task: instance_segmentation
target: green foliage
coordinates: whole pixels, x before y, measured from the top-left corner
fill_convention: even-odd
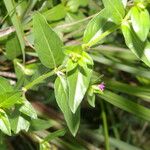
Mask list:
[[[11,135],[11,128],[9,120],[7,114],[5,113],[6,112],[0,109],[0,130],[6,134],[9,135]]]
[[[49,68],[55,68],[62,63],[64,56],[62,50],[63,43],[62,42],[58,36],[49,26],[46,22],[46,21],[42,15],[37,13],[34,17],[33,20],[33,26],[35,41],[35,47],[39,57],[43,65],[44,65]],[[40,33],[39,31],[40,29]]]
[[[68,87],[66,77],[65,77],[62,75],[58,75],[58,76],[55,82],[55,92],[56,100],[58,104],[58,105],[63,113],[68,126],[70,130],[73,135],[76,135],[77,131],[79,127],[80,121],[80,108],[78,108],[78,110],[73,114],[70,109],[69,106],[69,98]]]
[[[10,136],[17,141],[17,135],[21,138],[25,149],[35,149],[33,142],[39,143],[39,150],[45,150],[53,148],[74,150],[81,149],[97,149],[101,147],[106,150],[125,149],[143,149],[148,150],[143,141],[133,136],[133,131],[137,137],[148,136],[144,132],[150,119],[150,111],[149,107],[150,97],[150,74],[149,70],[150,64],[150,17],[149,13],[150,3],[148,0],[136,0],[132,1],[122,0],[63,0],[59,1],[55,0],[32,1],[24,0],[5,0],[0,2],[0,75],[5,76],[0,78],[0,146],[6,148],[3,145],[5,137],[12,147],[11,140],[6,137]],[[21,149],[23,148],[15,145],[15,149]],[[125,111],[131,113],[130,117]],[[139,133],[135,132],[137,127]],[[123,138],[126,142],[119,140]],[[138,146],[131,146],[133,144]],[[94,107],[93,110],[90,106]],[[77,138],[75,137],[78,132]]]
[[[22,51],[23,57],[23,61],[25,61],[25,54],[24,50],[25,46],[25,42],[23,38],[24,34],[23,31],[23,27],[22,27],[20,19],[19,19],[15,10],[15,7],[14,0],[4,0],[5,5],[9,15],[10,15],[12,23],[14,26],[15,27],[19,42],[20,42],[20,46]]]

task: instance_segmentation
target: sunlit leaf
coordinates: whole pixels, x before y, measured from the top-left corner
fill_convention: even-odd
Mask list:
[[[5,113],[6,112],[0,109],[0,130],[6,134],[9,135],[11,135],[11,128],[9,120],[7,114]]]
[[[140,10],[136,7],[133,7],[131,13],[131,18],[132,26],[135,32],[140,39],[141,41],[145,41],[148,35],[150,27],[150,18],[149,13],[145,8],[144,10]]]
[[[63,44],[59,37],[58,36],[50,27],[47,23],[45,19],[41,14],[37,13],[36,13],[33,18],[33,29],[35,40],[35,47],[38,54],[40,61],[41,59],[42,64],[49,68],[55,68],[62,63],[63,59],[64,59],[64,55],[62,49]]]
[[[145,52],[146,42],[142,42],[137,36],[130,24],[128,22],[124,22],[123,24],[122,22],[122,30],[125,40],[126,44],[133,53],[146,64],[149,66],[150,66],[150,60],[148,56],[144,54],[146,53]]]
[[[69,99],[68,92],[68,87],[66,79],[66,77],[59,75],[56,80],[54,86],[55,91],[55,95],[57,103],[64,115],[64,117],[67,123],[67,125],[72,134],[75,136],[78,130],[80,122],[80,108],[77,109],[76,113],[73,114],[70,109],[69,106],[69,101],[68,97]]]
[[[90,43],[96,40],[97,40],[97,37],[103,34],[103,33],[111,28],[115,27],[115,23],[109,18],[109,11],[106,10],[108,9],[104,9],[100,11],[88,24],[84,33],[83,39],[84,43],[88,43],[88,42]],[[96,41],[98,42],[100,40]]]
[[[72,112],[75,113],[81,102],[88,88],[90,81],[92,73],[92,69],[93,61],[89,55],[86,53],[84,51],[79,61],[78,62],[78,66],[72,70],[69,69],[69,72],[67,68],[67,79],[69,90],[69,106]]]
[[[104,5],[107,10],[108,12],[109,10],[109,16],[114,22],[118,24],[119,22],[120,24],[125,14],[125,11],[124,6],[122,2],[122,0],[103,0]]]

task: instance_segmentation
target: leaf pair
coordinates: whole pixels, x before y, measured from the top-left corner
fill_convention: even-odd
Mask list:
[[[86,31],[85,29],[83,40],[87,47],[90,47],[96,44],[102,39],[118,28],[118,25],[120,25],[123,18],[125,14],[125,11],[123,3],[121,0],[103,0],[103,1],[105,8],[98,13],[89,23],[87,26]]]
[[[56,80],[54,86],[55,91],[55,95],[57,103],[64,115],[64,117],[71,132],[74,136],[75,136],[79,127],[80,121],[80,109],[79,107],[75,114],[74,112],[74,115],[69,107],[69,98],[68,89],[67,80],[65,76],[59,75]]]
[[[24,130],[27,131],[30,125],[29,121],[24,118],[21,114],[23,114],[30,117],[34,119],[37,118],[36,112],[35,111],[30,103],[26,100],[24,100],[24,102],[21,94],[23,93],[16,91],[15,90],[5,78],[1,77],[0,78],[0,130],[6,134],[9,135],[11,135],[11,129],[14,133],[18,133],[20,130]],[[8,118],[9,114],[8,116],[5,111],[1,109],[9,109],[15,105],[16,104],[22,104],[21,106],[16,108],[12,114],[11,119]]]
[[[134,54],[146,64],[149,66],[150,66],[150,55],[149,57],[150,51],[150,44],[149,42],[145,42],[141,41],[134,31],[130,24],[128,22],[124,22],[126,23],[123,23],[121,27],[122,29],[123,34],[125,39],[126,44]]]
[[[82,51],[82,55],[77,58],[73,57],[74,59],[74,61],[69,59],[67,63],[67,65],[66,69],[67,75],[60,75],[58,72],[58,76],[55,82],[55,92],[56,100],[59,106],[63,113],[68,126],[72,134],[75,136],[79,127],[80,119],[80,105],[86,92],[88,88],[92,73],[92,69],[93,61],[89,55],[87,53],[83,52]]]
[[[146,64],[149,66],[150,66],[150,45],[148,41],[147,42],[147,38],[150,28],[150,18],[149,13],[147,10],[147,9],[140,8],[136,6],[133,6],[130,11],[131,23],[127,21],[125,21],[123,22],[121,27],[125,40],[126,44],[133,53]]]

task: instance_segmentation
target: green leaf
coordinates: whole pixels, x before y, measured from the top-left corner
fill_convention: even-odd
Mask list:
[[[105,90],[104,94],[98,96],[101,98],[115,106],[116,106],[122,109],[135,115],[138,117],[139,117],[145,120],[150,121],[150,109],[147,108],[140,105],[136,103],[131,101],[131,100],[126,99],[121,96],[118,95],[112,92]]]
[[[77,109],[76,113],[73,114],[70,109],[69,107],[68,100],[69,102],[68,95],[68,87],[66,79],[66,77],[59,75],[55,81],[54,87],[55,91],[55,95],[57,103],[64,115],[64,117],[67,123],[67,125],[72,134],[75,136],[79,127],[80,121],[80,108]]]
[[[54,139],[58,137],[61,137],[65,135],[66,131],[66,129],[63,129],[56,131],[52,133],[51,133],[43,139],[42,143],[47,142],[49,142]]]
[[[90,87],[87,92],[87,100],[89,104],[93,107],[95,107],[95,98],[94,89],[91,87]]]
[[[6,92],[2,94],[0,94],[0,108],[9,108],[13,106],[13,105],[17,103],[21,103],[22,101],[21,94],[23,93],[19,92]]]
[[[24,36],[23,29],[21,23],[21,21],[20,21],[18,16],[17,16],[15,5],[13,0],[3,0],[7,10],[10,16],[12,23],[14,26],[15,27],[19,42],[20,42],[20,44],[23,56],[23,60],[25,61],[25,53],[24,49],[25,47]]]
[[[13,88],[10,84],[8,80],[0,76],[0,94],[7,92],[12,92],[13,90]]]
[[[56,21],[62,19],[66,16],[66,8],[63,6],[65,5],[59,4],[58,5],[49,10],[48,10],[42,14],[46,19],[48,21]]]
[[[134,75],[139,78],[139,77],[143,77],[145,81],[146,77],[148,81],[150,78],[150,72],[145,68],[141,68],[140,66],[136,66],[135,68],[135,66],[124,63],[119,62],[118,64],[118,61],[111,60],[107,58],[102,56],[103,55],[100,55],[96,54],[98,55],[92,54],[91,55],[94,61],[98,62],[98,63],[110,66],[113,68],[118,69],[116,70],[121,70],[123,71],[131,74]]]
[[[94,41],[94,45],[95,44],[101,39],[105,37],[105,34],[104,34],[106,31],[111,29],[115,27],[116,26],[115,23],[111,22],[113,21],[109,19],[109,11],[108,11],[105,9],[104,9],[100,11],[88,24],[84,33],[84,35],[83,39],[84,43],[93,43]],[[101,36],[101,37],[99,40],[99,36]]]
[[[146,45],[144,52],[145,55],[148,60],[150,60],[150,42],[147,42]]]
[[[7,41],[6,46],[6,57],[11,60],[12,60],[17,57],[21,54],[21,49],[18,38],[16,37],[18,36],[13,36],[12,38]]]
[[[36,119],[37,117],[36,111],[35,110],[31,104],[28,100],[24,99],[24,100],[23,104],[19,110],[19,111],[28,116],[32,118],[32,119]]]
[[[32,121],[31,119],[30,125],[31,123],[30,128],[30,130],[33,131],[39,131],[47,129],[51,127],[52,127],[52,125],[51,121],[47,120],[39,119],[33,119]]]
[[[137,36],[130,24],[128,22],[124,22],[121,27],[125,40],[126,44],[133,53],[147,65],[150,66],[150,60],[148,55],[145,55],[145,51],[146,43],[141,41]]]
[[[12,115],[12,118],[10,119],[11,127],[12,131],[16,134],[20,132],[21,130],[28,131],[30,125],[29,121],[22,117],[20,112],[17,110],[16,109]]]
[[[120,24],[125,14],[125,11],[124,6],[122,2],[122,0],[103,0],[103,3],[106,9],[109,13],[109,17],[116,23],[118,24],[119,22]]]
[[[121,140],[119,140],[116,138],[109,136],[109,140],[110,142],[111,148],[115,148],[121,150],[142,150],[142,149],[128,143]],[[104,135],[100,133],[100,130],[89,130],[85,129],[81,131],[83,132],[82,133],[86,134],[85,135],[87,134],[90,138],[94,138],[94,140],[98,142],[98,143],[103,141],[104,143],[105,139]]]
[[[41,14],[37,13],[36,13],[33,18],[33,31],[35,39],[35,48],[38,54],[40,61],[41,59],[42,64],[49,68],[55,68],[62,63],[63,59],[64,59],[64,55],[62,49],[63,44],[59,37],[58,36],[50,27],[47,23],[45,19]]]
[[[0,130],[4,133],[8,135],[11,135],[11,128],[9,120],[7,114],[5,113],[6,112],[0,109]]]
[[[131,11],[131,18],[132,26],[135,32],[140,39],[141,41],[145,41],[148,35],[150,27],[150,18],[149,13],[146,9],[142,10],[140,10],[136,7],[133,7]]]
[[[142,98],[143,98],[143,100],[150,102],[150,89],[147,87],[134,86],[123,83],[116,81],[112,81],[114,80],[110,81],[109,79],[108,83],[106,80],[107,88],[109,89],[121,92],[132,95]]]
[[[78,62],[78,66],[72,70],[69,69],[69,72],[67,68],[67,79],[69,90],[69,106],[72,112],[75,113],[81,102],[88,88],[90,81],[92,73],[92,68],[93,62],[92,58],[86,53],[84,51],[79,61]]]
[[[80,6],[84,7],[88,4],[88,0],[70,0],[69,2],[68,0],[67,7],[69,7],[69,10],[72,12],[77,12],[77,11]]]

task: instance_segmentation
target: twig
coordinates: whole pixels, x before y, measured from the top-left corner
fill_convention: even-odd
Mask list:
[[[0,38],[4,37],[12,33],[13,32],[15,32],[15,28],[13,27],[10,27],[0,30]]]
[[[0,71],[0,76],[3,76],[4,77],[16,79],[16,75],[15,74],[10,72],[6,72]]]

